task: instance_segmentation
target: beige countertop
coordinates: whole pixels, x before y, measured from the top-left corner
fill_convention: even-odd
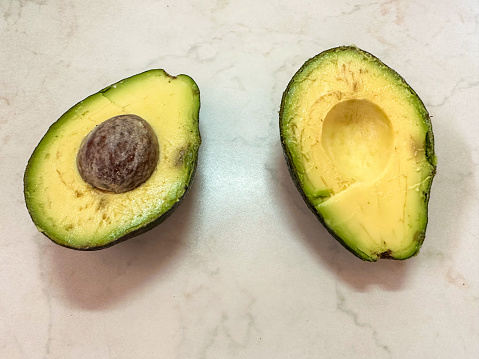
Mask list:
[[[0,358],[286,358],[477,358],[479,337],[479,226],[478,222],[479,8],[477,1],[431,2],[409,1],[157,1],[87,1],[13,0],[0,3],[0,182],[3,186],[0,196]],[[439,163],[431,194],[426,240],[418,256],[406,261],[361,262],[332,238],[305,205],[288,174],[279,139],[278,112],[282,95],[291,77],[307,59],[333,46],[354,44],[374,54],[402,75],[419,95],[432,116]],[[170,218],[152,231],[108,249],[95,252],[79,252],[56,246],[34,228],[23,200],[23,173],[29,156],[50,125],[75,103],[116,81],[152,68],[161,68],[173,75],[185,73],[195,79],[201,91],[200,127],[203,141],[200,151],[198,169],[189,195]]]

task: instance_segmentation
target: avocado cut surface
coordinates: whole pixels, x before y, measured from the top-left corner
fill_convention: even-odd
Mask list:
[[[162,70],[150,70],[118,82],[89,97],[72,107],[51,126],[34,151],[27,165],[24,178],[24,191],[26,204],[33,221],[39,230],[57,244],[74,249],[91,250],[104,248],[147,231],[163,221],[177,206],[186,193],[195,172],[200,143],[199,120],[200,98],[199,90],[194,80],[185,75],[173,77]],[[85,161],[85,169],[91,157],[104,164],[104,159],[112,156],[114,150],[121,160],[114,163],[130,166],[111,189],[83,179],[76,161]],[[102,157],[100,152],[105,150],[101,145],[109,135],[103,124],[114,118],[134,120],[130,125],[118,124],[117,138],[108,144],[119,147]],[[89,134],[104,129],[92,150],[82,157],[78,155],[83,143]],[[95,164],[94,168],[105,177],[120,173],[122,168],[103,168]],[[115,190],[133,178],[136,184]],[[145,130],[139,127],[140,120],[146,121]],[[87,175],[91,176],[91,170],[86,170]]]
[[[308,206],[333,236],[350,251],[363,260],[374,261],[380,258],[405,259],[417,254],[423,242],[427,223],[429,194],[436,167],[433,134],[429,115],[423,103],[402,77],[374,56],[354,46],[344,46],[325,51],[307,61],[293,77],[283,95],[280,113],[280,130],[282,145],[292,178]]]

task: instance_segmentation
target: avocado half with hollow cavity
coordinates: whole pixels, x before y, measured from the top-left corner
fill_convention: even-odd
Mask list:
[[[163,221],[176,207],[185,196],[195,172],[200,143],[199,120],[200,98],[199,90],[194,80],[185,75],[173,77],[162,70],[151,70],[123,80],[106,88],[75,105],[51,126],[34,151],[28,163],[24,178],[24,191],[26,204],[33,221],[39,230],[57,244],[78,250],[94,250],[107,247],[151,229]]]
[[[407,259],[418,252],[424,240],[428,216],[428,203],[431,185],[436,169],[433,134],[429,115],[422,101],[401,76],[372,55],[354,46],[345,46],[328,50],[307,61],[293,77],[283,95],[280,113],[280,132],[283,149],[292,178],[308,206],[328,230],[341,244],[358,257],[367,261],[375,261],[379,258]]]

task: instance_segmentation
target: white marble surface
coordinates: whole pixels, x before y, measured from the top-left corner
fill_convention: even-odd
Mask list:
[[[462,1],[250,1],[5,0],[0,2],[0,282],[0,358],[454,358],[479,358],[479,238],[478,215],[479,55],[478,42],[479,6],[476,0]],[[287,172],[279,141],[278,113],[282,92],[295,71],[310,57],[327,48],[352,43],[376,55],[400,73],[420,95],[432,115],[439,164],[432,190],[429,224],[425,243],[418,256],[405,262],[362,263],[333,240],[302,201]],[[100,252],[78,252],[58,247],[37,232],[25,208],[22,189],[22,175],[29,156],[49,126],[73,104],[113,82],[151,68],[162,68],[172,74],[187,73],[195,79],[201,90],[202,107],[200,117],[203,142],[196,179],[188,198],[164,224],[137,238]]]

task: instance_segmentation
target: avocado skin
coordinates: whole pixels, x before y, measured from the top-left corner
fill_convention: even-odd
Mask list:
[[[104,245],[82,247],[70,246],[60,242],[43,231],[32,214],[32,209],[30,205],[28,189],[29,171],[34,154],[41,144],[43,140],[51,130],[59,126],[59,120],[53,123],[46,132],[35,148],[25,168],[23,180],[24,194],[24,198],[29,215],[39,231],[42,234],[54,243],[62,247],[80,251],[95,251],[107,248],[135,237],[151,230],[167,219],[178,207],[181,204],[188,193],[193,181],[197,168],[199,148],[202,142],[199,127],[200,95],[200,91],[196,83],[190,76],[183,74],[175,76],[170,75],[162,69],[156,69],[142,72],[123,79],[113,84],[106,87],[74,105],[64,113],[64,115],[75,109],[80,104],[88,98],[99,93],[104,93],[122,82],[134,77],[153,71],[159,71],[163,73],[169,78],[174,79],[179,76],[187,77],[192,83],[194,87],[194,91],[198,96],[198,100],[194,126],[197,128],[197,133],[199,142],[193,152],[195,155],[186,160],[190,169],[187,183],[184,188],[184,192],[171,207],[157,218],[151,222],[146,224],[139,228]]]
[[[108,248],[112,246],[120,243],[132,238],[140,235],[153,229],[159,225],[167,219],[177,208],[183,201],[189,191],[190,186],[193,182],[193,178],[196,172],[197,160],[195,161],[192,174],[192,178],[188,186],[185,186],[185,190],[183,194],[171,208],[166,212],[152,222],[134,231],[107,244],[102,246],[88,247],[80,247],[68,246],[62,243],[57,242],[54,238],[49,237],[46,233],[42,232],[43,235],[59,246],[79,251],[95,251]],[[33,217],[30,215],[34,223]]]
[[[385,64],[379,59],[370,53],[359,48],[353,45],[348,46],[340,46],[326,50],[307,60],[293,76],[283,93],[279,113],[280,140],[282,147],[288,170],[293,181],[303,200],[319,221],[334,238],[345,248],[354,255],[364,261],[372,262],[376,262],[377,259],[370,257],[366,253],[358,252],[348,246],[340,236],[327,226],[323,217],[308,199],[306,194],[301,186],[300,180],[294,166],[292,157],[293,157],[286,144],[287,140],[284,133],[282,124],[286,97],[295,82],[296,77],[308,67],[313,62],[319,58],[329,53],[347,51],[357,51],[379,66],[384,67],[391,71],[403,85],[407,87],[411,94],[415,96],[421,103],[424,109],[424,113],[422,118],[428,129],[426,136],[426,156],[429,163],[434,167],[427,185],[427,190],[424,197],[424,202],[428,211],[429,196],[434,176],[435,176],[437,167],[437,159],[434,149],[434,137],[430,117],[421,99],[417,94],[397,72]],[[399,260],[404,260],[412,257],[418,254],[425,238],[425,232],[421,232],[416,235],[417,240],[415,250],[408,256],[399,258],[391,256],[388,251],[379,254],[379,258]],[[428,216],[426,216],[426,225],[427,227]]]

